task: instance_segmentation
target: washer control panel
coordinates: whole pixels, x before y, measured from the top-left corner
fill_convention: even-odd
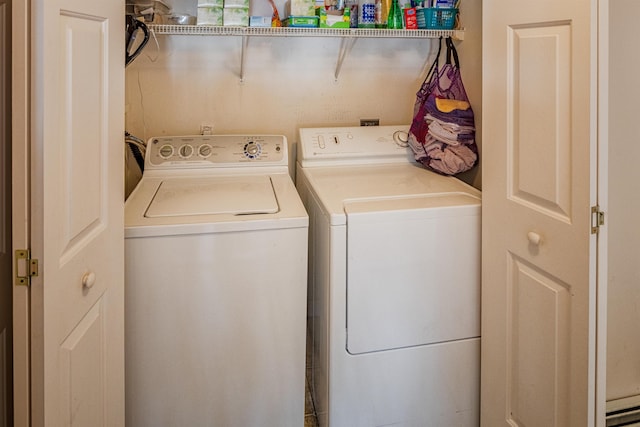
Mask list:
[[[198,136],[152,137],[147,141],[146,163],[145,167],[155,168],[174,167],[205,167],[228,166],[241,166],[247,164],[253,164],[276,165],[287,164],[287,138],[282,135],[206,135]]]

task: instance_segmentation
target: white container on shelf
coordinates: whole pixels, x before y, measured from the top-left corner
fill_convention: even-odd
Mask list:
[[[250,1],[248,0],[224,0],[224,7],[227,8],[246,8],[248,9],[250,5]]]
[[[224,7],[223,12],[223,26],[249,26],[249,7]]]
[[[205,6],[203,7],[198,7],[197,18],[197,25],[202,25],[223,26],[223,8],[220,6]]]

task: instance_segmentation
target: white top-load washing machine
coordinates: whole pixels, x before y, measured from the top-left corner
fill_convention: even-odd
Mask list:
[[[301,426],[304,421],[307,251],[308,218],[289,173],[286,137],[271,135],[214,135],[190,137],[159,137],[149,139],[143,177],[125,204],[125,255],[126,423],[134,427],[154,426]]]
[[[480,331],[480,192],[457,179],[432,173],[416,164],[406,143],[409,126],[398,126],[301,129],[298,154],[297,186],[309,214],[310,227],[309,276],[309,320],[312,338],[312,391],[320,425],[335,427],[410,426],[479,426]]]

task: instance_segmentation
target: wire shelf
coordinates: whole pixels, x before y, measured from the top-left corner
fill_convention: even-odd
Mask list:
[[[152,24],[148,27],[156,34],[161,35],[217,36],[242,36],[242,44],[239,76],[241,82],[244,81],[244,67],[248,41],[251,36],[264,37],[337,37],[342,39],[334,76],[337,81],[344,60],[358,38],[389,38],[426,39],[444,37],[451,37],[458,40],[464,40],[464,30],[448,30],[428,29],[406,30],[389,29],[335,28],[276,27],[250,27],[179,25]]]
[[[176,25],[153,24],[149,26],[156,34],[179,35],[224,36],[249,36],[272,37],[338,37],[361,38],[427,38],[450,37],[462,40],[464,30],[442,30],[426,29],[408,30],[348,28],[317,28],[295,27],[228,27],[220,26]]]

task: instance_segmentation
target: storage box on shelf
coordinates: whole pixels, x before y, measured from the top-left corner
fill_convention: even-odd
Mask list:
[[[223,25],[227,27],[234,26],[247,27],[249,24],[249,7],[227,7],[225,1],[225,6],[223,10]]]
[[[201,25],[222,26],[223,22],[223,0],[198,0],[197,11],[197,25]]]
[[[315,0],[288,0],[285,4],[285,16],[289,17],[292,16],[315,16]]]
[[[286,27],[311,28],[318,28],[318,17],[314,16],[290,16],[283,22]]]
[[[197,24],[200,25],[222,26],[223,22],[223,8],[216,6],[198,6]]]
[[[435,29],[450,30],[456,27],[456,18],[458,13],[458,9],[452,8],[418,8],[416,11],[418,28],[423,29]]]

